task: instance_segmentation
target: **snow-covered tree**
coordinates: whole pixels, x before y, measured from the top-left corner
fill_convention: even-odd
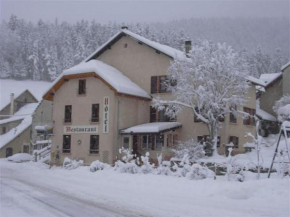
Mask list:
[[[284,95],[280,100],[276,101],[275,106],[274,104],[273,110],[277,113],[278,117],[278,120],[281,122],[286,121],[290,121],[290,113],[289,109],[290,105],[290,95]]]
[[[239,108],[245,101],[249,86],[246,79],[248,75],[248,67],[244,60],[240,58],[238,54],[230,47],[225,44],[217,44],[207,41],[203,41],[202,43],[193,47],[187,58],[176,58],[169,68],[168,73],[170,82],[167,82],[168,90],[172,92],[173,100],[161,100],[158,98],[153,100],[153,106],[160,110],[165,109],[164,105],[168,105],[166,108],[166,114],[172,117],[179,113],[184,108],[190,109],[195,117],[207,126],[210,138],[213,144],[214,154],[217,154],[218,131],[224,118],[227,113],[236,112],[233,108]]]
[[[194,161],[205,156],[205,153],[203,145],[198,142],[194,140],[188,140],[190,141],[183,142],[179,142],[177,146],[173,150],[177,158],[182,159],[185,157],[189,160],[192,161]]]

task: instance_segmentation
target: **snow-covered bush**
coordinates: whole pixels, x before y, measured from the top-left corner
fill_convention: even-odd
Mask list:
[[[233,157],[232,154],[233,149],[231,146],[229,149],[228,147],[229,154],[227,158],[227,161],[225,165],[226,169],[226,176],[227,176],[229,181],[232,180],[236,180],[237,173],[241,170],[240,166],[236,163],[236,157]]]
[[[276,101],[275,106],[274,104],[273,110],[277,113],[278,117],[278,120],[281,122],[288,120],[289,122],[290,118],[290,95],[284,95],[280,100]]]
[[[160,154],[157,159],[158,159],[158,167],[156,169],[155,173],[158,175],[163,175],[170,176],[172,173],[171,168],[170,170],[171,162],[167,161],[162,161],[162,154]]]
[[[200,179],[211,178],[215,176],[214,172],[206,167],[204,167],[199,164],[193,164],[190,169],[190,170],[186,175],[187,178],[191,180],[196,180]]]
[[[91,172],[95,172],[99,170],[103,170],[111,167],[110,165],[99,161],[99,160],[92,162],[90,166],[90,170]]]
[[[84,161],[82,160],[72,160],[67,157],[64,159],[63,166],[66,170],[67,169],[71,170],[74,169],[78,168],[78,167],[83,165]]]
[[[182,160],[179,164],[178,166],[174,161],[173,171],[174,169],[174,175],[180,177],[185,177],[188,172],[190,172],[191,168],[187,155],[185,155]]]
[[[155,165],[151,163],[150,164],[149,157],[150,156],[149,152],[146,152],[145,156],[141,156],[142,165],[140,169],[140,172],[145,174],[152,173],[154,169]]]
[[[203,146],[198,142],[192,139],[193,140],[191,140],[184,142],[179,142],[177,146],[173,151],[174,152],[176,157],[180,159],[183,159],[186,155],[189,161],[194,161],[205,156],[205,152]]]
[[[119,153],[124,155],[122,158],[123,161],[118,160],[115,164],[114,166],[114,170],[118,171],[122,173],[126,173],[135,174],[139,172],[139,167],[136,162],[139,160],[137,158],[135,161],[134,156],[132,153],[132,150],[126,149],[122,147],[123,148],[119,149]]]

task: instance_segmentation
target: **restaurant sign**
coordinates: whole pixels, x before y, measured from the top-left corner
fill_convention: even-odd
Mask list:
[[[64,133],[98,133],[98,126],[64,126]]]

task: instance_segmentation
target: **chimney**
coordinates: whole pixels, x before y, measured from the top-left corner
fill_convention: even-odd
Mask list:
[[[14,93],[11,93],[10,98],[10,115],[13,115],[14,113]]]
[[[122,26],[121,29],[127,29],[128,31],[128,26]]]
[[[186,54],[189,54],[190,49],[191,51],[192,45],[190,40],[186,40],[188,41],[185,41],[185,50]]]

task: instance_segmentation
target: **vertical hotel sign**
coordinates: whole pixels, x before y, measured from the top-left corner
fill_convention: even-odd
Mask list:
[[[103,106],[103,133],[108,133],[109,131],[109,97],[104,97]]]

